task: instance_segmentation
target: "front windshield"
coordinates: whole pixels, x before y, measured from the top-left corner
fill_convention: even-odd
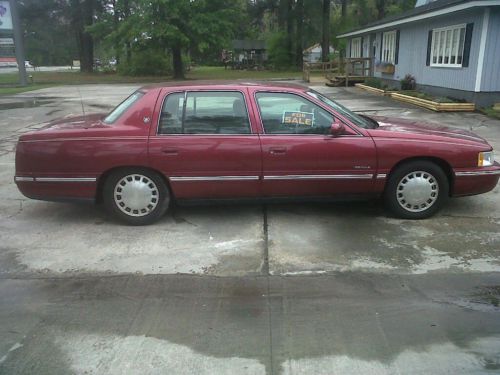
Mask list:
[[[363,128],[374,128],[374,124],[368,120],[356,114],[349,110],[345,107],[339,104],[319,93],[311,90],[307,92],[307,94],[319,100],[331,108],[338,113],[339,113],[346,118],[356,125]]]
[[[144,95],[144,93],[139,91],[136,91],[121,103],[114,109],[109,113],[103,121],[105,123],[110,124],[114,122],[131,106],[139,99]]]

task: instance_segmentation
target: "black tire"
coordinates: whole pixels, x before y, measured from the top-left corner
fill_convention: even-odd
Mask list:
[[[384,200],[387,207],[396,217],[406,219],[424,219],[432,216],[440,209],[447,200],[449,196],[449,182],[447,177],[443,170],[437,165],[429,161],[421,160],[417,160],[405,163],[399,166],[389,175],[384,195]]]
[[[163,179],[156,173],[147,169],[135,168],[124,168],[111,173],[105,180],[103,188],[103,202],[108,212],[113,216],[122,222],[131,225],[148,225],[160,219],[169,207],[170,199],[170,192]],[[124,197],[128,195],[128,200]]]

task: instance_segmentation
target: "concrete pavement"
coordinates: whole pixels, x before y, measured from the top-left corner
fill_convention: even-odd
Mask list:
[[[441,214],[426,221],[407,221],[387,218],[380,202],[176,207],[157,225],[135,228],[121,226],[110,220],[100,207],[41,202],[25,199],[13,185],[13,152],[18,135],[57,117],[110,109],[137,87],[133,85],[88,85],[51,88],[0,99],[0,352],[0,373],[117,373],[183,373],[314,374],[484,373],[500,370],[500,210],[499,187],[489,194],[452,200]],[[500,122],[478,114],[438,114],[353,88],[317,88],[353,110],[376,114],[428,120],[471,129],[486,138],[500,151]]]

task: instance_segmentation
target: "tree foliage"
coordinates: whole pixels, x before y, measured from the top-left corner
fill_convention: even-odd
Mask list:
[[[193,60],[199,63],[213,63],[219,61],[222,49],[230,49],[232,39],[263,39],[267,41],[269,58],[275,68],[302,67],[302,50],[316,43],[332,44],[339,50],[344,46],[335,36],[348,29],[361,26],[385,16],[396,14],[413,7],[416,0],[42,0],[21,0],[20,7],[25,29],[27,56],[39,65],[68,64],[71,60],[80,59],[83,70],[91,72],[95,53],[97,57],[109,59],[116,58],[121,73],[128,74],[167,74],[171,72],[177,78],[184,78],[185,61]]]

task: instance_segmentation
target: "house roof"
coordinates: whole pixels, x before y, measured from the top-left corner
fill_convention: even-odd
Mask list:
[[[303,50],[304,55],[305,54],[313,52],[314,49],[319,48],[321,51],[322,47],[320,43],[317,43]],[[335,50],[334,49],[330,44],[329,49],[331,51]]]
[[[500,0],[436,0],[425,5],[416,7],[412,9],[397,15],[384,18],[384,19],[374,22],[357,29],[342,34],[336,37],[341,38],[359,35],[375,31],[382,29],[438,16],[476,7],[495,6],[500,6]]]
[[[317,48],[321,48],[321,44],[319,43],[317,43],[303,50],[303,53],[308,53],[312,52],[313,49]]]

